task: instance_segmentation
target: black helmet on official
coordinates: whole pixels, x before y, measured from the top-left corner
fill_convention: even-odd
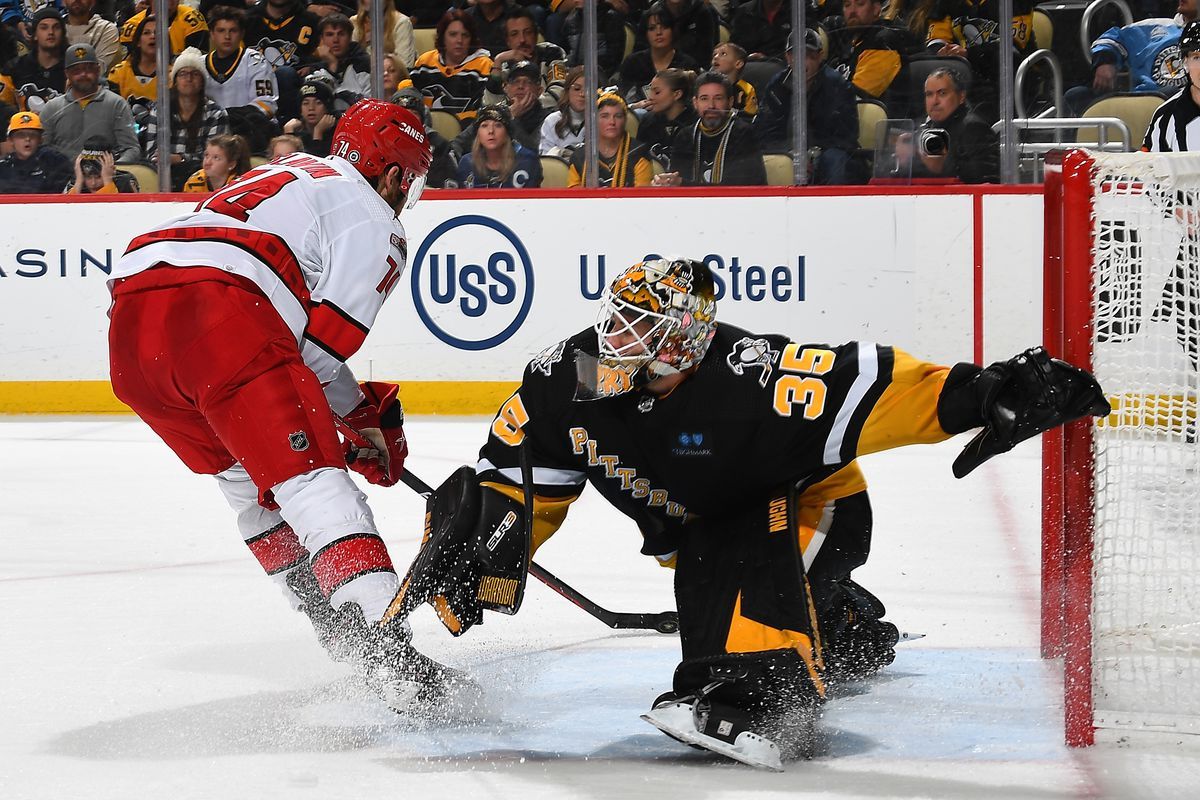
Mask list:
[[[1179,41],[1180,58],[1185,58],[1190,52],[1200,51],[1200,20],[1194,20],[1185,24],[1182,30]]]
[[[698,364],[703,359],[716,332],[715,282],[711,270],[702,261],[680,258],[646,260],[632,266],[619,275],[605,291],[595,328],[598,339],[600,364],[611,369],[620,369],[633,377],[629,389],[659,377],[684,371]]]

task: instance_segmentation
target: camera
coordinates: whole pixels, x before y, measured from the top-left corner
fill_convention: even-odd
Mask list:
[[[918,147],[921,155],[937,157],[945,156],[949,150],[950,138],[947,130],[939,128],[923,128],[918,134]]]

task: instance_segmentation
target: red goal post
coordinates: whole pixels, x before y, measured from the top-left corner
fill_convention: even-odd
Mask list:
[[[1045,191],[1044,338],[1051,354],[1094,371],[1114,407],[1113,414],[1102,420],[1082,420],[1043,435],[1043,487],[1042,656],[1064,658],[1065,734],[1071,746],[1147,733],[1200,743],[1200,641],[1200,445],[1196,441],[1196,412],[1200,379],[1200,156],[1185,154],[1102,154],[1073,151],[1047,159]]]

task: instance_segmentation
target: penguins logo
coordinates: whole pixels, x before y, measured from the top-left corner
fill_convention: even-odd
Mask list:
[[[778,357],[778,351],[772,349],[766,339],[758,338],[742,337],[734,346],[732,351],[727,358],[727,364],[734,373],[740,376],[745,374],[747,367],[757,367],[761,370],[757,381],[765,388],[773,371],[773,365]]]

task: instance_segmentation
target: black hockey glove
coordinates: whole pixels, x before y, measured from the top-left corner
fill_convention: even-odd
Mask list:
[[[1086,416],[1107,416],[1112,410],[1095,378],[1088,372],[1058,359],[1051,359],[1043,347],[1034,347],[1004,362],[997,362],[982,370],[973,365],[960,364],[951,371],[938,402],[939,421],[946,432],[955,433],[979,426],[983,427],[954,461],[953,474],[960,479],[992,457],[1009,450],[1022,441],[1052,428]]]
[[[481,621],[485,609],[508,614],[515,614],[521,603],[529,561],[529,544],[523,506],[497,491],[480,486],[473,467],[464,466],[451,475],[430,497],[427,503],[426,528],[422,545],[386,617],[405,617],[426,601],[433,607],[443,625],[456,637]]]

